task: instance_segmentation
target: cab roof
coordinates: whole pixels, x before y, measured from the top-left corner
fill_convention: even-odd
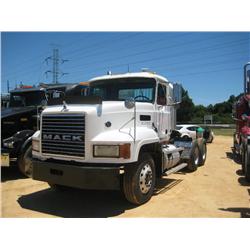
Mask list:
[[[99,80],[107,80],[111,79],[126,78],[133,78],[137,77],[148,78],[152,78],[160,80],[160,81],[168,83],[169,82],[166,78],[154,73],[148,72],[141,72],[131,73],[127,72],[129,73],[119,74],[115,74],[105,75],[98,77],[93,78],[88,81],[91,82]]]
[[[65,88],[69,88],[73,86],[74,86],[78,85],[74,83],[75,84],[69,83],[71,84],[41,84],[41,85],[37,87],[25,88],[21,88],[15,89],[10,91],[10,93],[23,93],[39,91],[51,90],[55,89],[56,91],[56,89]]]

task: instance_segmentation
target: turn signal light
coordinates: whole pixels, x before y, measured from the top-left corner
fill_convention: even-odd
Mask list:
[[[119,148],[119,154],[120,158],[129,159],[130,157],[130,144],[122,144],[124,145],[120,145]]]

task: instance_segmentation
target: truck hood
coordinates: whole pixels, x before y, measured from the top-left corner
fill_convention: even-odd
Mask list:
[[[58,113],[63,113],[67,114],[72,112],[81,113],[81,112],[94,115],[95,114],[99,117],[103,115],[119,113],[124,112],[128,113],[132,113],[134,109],[127,109],[124,105],[124,101],[104,101],[101,105],[97,105],[81,104],[73,105],[71,104],[66,106],[66,109],[63,108],[63,105],[54,106],[48,107],[43,111],[43,114]],[[142,110],[140,109],[147,110],[152,110],[154,106],[150,103],[142,103],[136,102],[136,107],[137,111]]]
[[[133,116],[134,118],[134,108],[129,109],[124,106],[124,101],[105,101],[98,105],[67,105],[66,109],[63,108],[63,105],[59,106],[52,106],[47,108],[42,112],[42,116],[48,114],[69,114],[82,113],[86,114],[86,128],[88,132],[88,140],[90,140],[100,133],[112,130],[119,130],[134,127]],[[137,126],[150,126],[152,127],[154,107],[152,103],[148,103],[136,102],[136,117]],[[141,124],[145,122],[140,121],[140,115],[145,115],[150,117],[146,124]],[[106,126],[107,123],[112,125]]]
[[[16,107],[6,108],[1,110],[1,119],[6,118],[13,116],[18,115],[32,111],[35,111],[36,109],[37,108],[33,106],[31,107]]]

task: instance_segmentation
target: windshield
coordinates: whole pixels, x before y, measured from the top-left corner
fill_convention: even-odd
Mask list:
[[[101,97],[103,101],[123,101],[129,98],[135,98],[136,101],[143,102],[149,102],[153,103],[154,101],[156,81],[152,78],[153,79],[145,78],[119,78],[121,79],[99,80],[91,83],[89,93],[92,96],[97,96]]]
[[[42,100],[46,99],[44,91],[27,91],[29,92],[11,93],[10,100],[10,107],[17,107],[32,106],[36,106],[41,105]]]

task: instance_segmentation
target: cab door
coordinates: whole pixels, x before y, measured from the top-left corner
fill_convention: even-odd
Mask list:
[[[157,126],[158,135],[160,139],[168,139],[170,134],[171,125],[170,122],[171,122],[170,115],[170,110],[167,106],[167,89],[166,84],[159,83],[157,89],[156,109],[157,111],[156,128]]]

